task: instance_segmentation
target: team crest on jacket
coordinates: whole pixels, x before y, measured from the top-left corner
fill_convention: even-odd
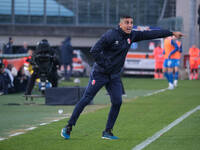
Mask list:
[[[132,43],[131,42],[130,38],[127,39],[128,44]]]
[[[95,85],[95,82],[97,81],[93,80],[92,81],[92,85]]]

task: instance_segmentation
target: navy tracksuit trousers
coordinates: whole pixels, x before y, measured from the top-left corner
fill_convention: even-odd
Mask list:
[[[89,83],[85,91],[83,96],[80,100],[76,105],[71,117],[69,121],[68,120],[69,125],[75,125],[78,118],[81,113],[85,107],[87,105],[91,102],[98,91],[105,85],[106,88],[110,96],[111,102],[111,107],[108,118],[106,126],[106,129],[112,129],[114,125],[120,110],[120,107],[122,103],[122,84],[120,78],[120,74],[110,74],[112,75],[107,74],[99,73],[101,72],[92,71],[90,75],[90,78]]]

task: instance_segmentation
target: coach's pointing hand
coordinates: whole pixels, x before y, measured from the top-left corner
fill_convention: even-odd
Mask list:
[[[177,38],[179,39],[180,38],[183,36],[185,36],[180,32],[173,32],[173,35]]]

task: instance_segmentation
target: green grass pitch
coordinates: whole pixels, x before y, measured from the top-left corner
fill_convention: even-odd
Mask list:
[[[104,129],[109,111],[109,97],[105,95],[105,90],[104,88],[94,100],[95,105],[91,105],[87,108],[88,112],[81,115],[75,127],[74,126],[70,140],[64,140],[60,135],[60,131],[66,123],[68,119],[66,119],[43,126],[38,126],[38,128],[21,135],[9,138],[6,140],[0,141],[0,150],[56,150],[78,150],[76,149],[87,150],[89,149],[94,150],[120,150],[131,149],[142,142],[146,139],[172,122],[187,112],[199,105],[200,105],[200,81],[195,81],[183,80],[179,81],[179,86],[174,90],[169,90],[150,96],[142,96],[144,95],[167,87],[166,80],[141,79],[127,78],[123,78],[123,82],[126,90],[127,96],[123,102],[119,116],[113,131],[113,133],[121,139],[115,141],[105,140],[101,139],[101,134]],[[145,150],[167,150],[171,149],[176,150],[196,150],[200,149],[200,125],[200,111],[197,111],[167,132],[158,139],[146,147]],[[14,109],[16,113],[20,111],[13,107],[28,107],[24,109],[24,113],[35,110],[43,111],[30,117],[35,118],[40,117],[39,121],[48,121],[48,117],[53,118],[60,117],[54,113],[60,107],[56,106],[35,105],[31,106],[9,106],[5,105],[7,101],[5,100],[14,99],[15,95],[14,95],[0,97],[1,101],[0,112],[1,122],[6,121],[3,119],[16,119],[13,123],[19,119],[14,117],[8,118],[4,115],[11,116],[13,112],[8,115],[4,112]],[[71,113],[73,106],[63,106],[64,111]],[[21,127],[24,128],[38,123],[33,121],[30,124],[26,123],[26,126]],[[86,85],[88,79],[82,79],[82,84]],[[59,85],[64,86],[74,83],[62,83]],[[16,98],[16,102],[21,103],[21,101]],[[7,110],[3,111],[4,106]],[[104,106],[98,109],[98,106]],[[41,103],[39,99],[37,103]]]

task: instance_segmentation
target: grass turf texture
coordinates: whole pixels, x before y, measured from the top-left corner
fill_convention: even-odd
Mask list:
[[[181,116],[188,111],[200,104],[199,98],[200,96],[199,90],[200,86],[199,81],[179,81],[179,87],[172,91],[168,91],[147,97],[140,97],[131,101],[123,103],[120,114],[116,123],[114,131],[115,135],[120,137],[120,140],[114,141],[109,141],[100,139],[102,130],[104,129],[108,112],[109,114],[109,107],[104,108],[81,116],[77,123],[77,125],[73,130],[71,139],[66,141],[60,137],[60,129],[65,125],[66,120],[59,121],[46,126],[40,127],[23,135],[10,138],[7,140],[0,142],[0,150],[6,149],[10,150],[25,149],[36,149],[38,150],[47,149],[51,150],[56,149],[58,150],[67,149],[73,150],[78,149],[96,149],[94,150],[103,149],[130,149],[155,133]],[[190,149],[199,149],[200,147],[199,141],[200,139],[199,135],[200,127],[198,126],[200,122],[199,115],[199,111],[191,116],[175,127],[145,149],[162,149],[179,149],[183,150]],[[167,85],[165,81],[161,80],[143,79],[126,79],[123,80],[126,89],[133,90],[153,90],[163,88]],[[189,144],[183,144],[187,142]],[[180,136],[182,140],[180,140]]]
[[[33,100],[34,104],[31,104],[29,99],[29,102],[26,101],[24,97],[22,97],[22,94],[12,94],[8,95],[5,95],[0,97],[0,132],[0,137],[6,137],[11,134],[21,131],[32,126],[37,126],[41,123],[48,122],[54,119],[58,119],[62,117],[64,117],[64,115],[59,115],[58,113],[58,109],[63,109],[65,114],[71,113],[74,106],[50,106],[44,105],[45,103],[45,98],[36,98]],[[137,84],[138,84],[139,80],[134,80],[130,78],[125,78],[124,81],[126,86],[127,86],[126,90],[128,97],[127,95],[126,99],[131,98],[138,96],[140,96],[153,91],[155,90],[143,89],[135,89]],[[84,111],[84,112],[93,111],[99,108],[102,108],[102,104],[104,106],[108,104],[110,104],[109,97],[106,93],[105,89],[103,88],[97,95],[94,100],[94,105],[87,107]],[[62,82],[58,85],[61,87],[65,86],[75,86],[72,79],[72,81],[70,82]],[[81,78],[81,82],[80,86],[86,86],[88,81],[88,78]],[[34,93],[38,94],[36,87],[33,92]],[[152,82],[151,80],[147,80],[148,82]],[[127,84],[128,82],[133,84]]]

